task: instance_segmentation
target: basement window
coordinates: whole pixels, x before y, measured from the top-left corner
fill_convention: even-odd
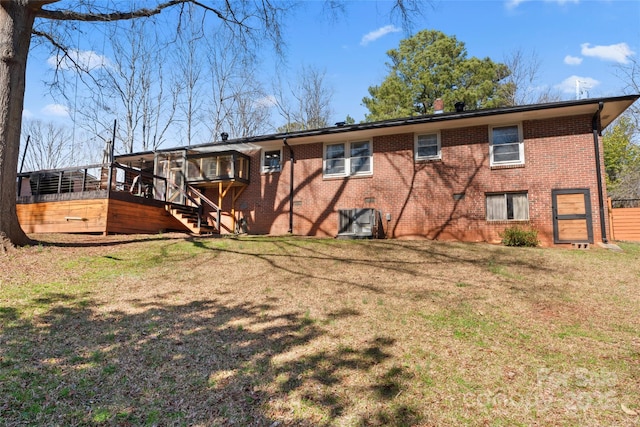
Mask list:
[[[529,210],[528,195],[525,191],[521,193],[510,193],[486,194],[486,217],[487,221],[524,221],[529,220]]]

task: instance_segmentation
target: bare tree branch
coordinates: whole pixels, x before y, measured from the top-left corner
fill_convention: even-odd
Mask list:
[[[37,17],[46,19],[67,21],[71,20],[89,22],[104,22],[122,20],[127,20],[145,17],[150,17],[159,14],[165,9],[180,4],[191,3],[203,8],[216,14],[221,20],[230,21],[225,15],[217,9],[206,5],[196,0],[172,0],[159,4],[153,9],[143,8],[131,11],[106,13],[85,13],[72,10],[57,10],[39,9],[36,14]],[[241,24],[238,21],[230,20],[236,23]]]
[[[418,0],[396,0],[391,10],[391,16],[393,17],[398,16],[404,30],[410,33],[417,17],[420,17],[424,15],[424,9],[426,4],[431,3]]]

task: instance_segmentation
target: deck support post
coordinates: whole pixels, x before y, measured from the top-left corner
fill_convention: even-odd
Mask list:
[[[235,205],[237,200],[246,188],[246,186],[240,187],[240,191],[237,191],[237,187],[233,187],[232,207],[231,210],[232,220],[233,230],[236,230],[236,214]]]

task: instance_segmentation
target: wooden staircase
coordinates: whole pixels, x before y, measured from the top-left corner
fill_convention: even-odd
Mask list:
[[[171,204],[166,206],[167,211],[175,218],[191,231],[191,233],[199,235],[210,234],[216,234],[220,231],[215,227],[210,225],[199,219],[198,207],[179,205],[173,205]]]
[[[199,190],[191,185],[187,185],[185,189],[180,188],[174,184],[170,183],[173,187],[181,193],[190,205],[182,205],[167,203],[166,208],[169,213],[189,229],[192,233],[201,235],[204,234],[220,234],[220,228],[221,212],[219,207],[210,200]],[[209,208],[206,218],[203,214],[205,204]]]

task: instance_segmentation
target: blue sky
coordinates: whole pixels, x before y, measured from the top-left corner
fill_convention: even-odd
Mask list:
[[[565,99],[575,99],[575,81],[578,80],[591,97],[623,95],[624,82],[616,75],[616,66],[630,63],[640,55],[640,1],[612,0],[514,0],[470,1],[442,0],[425,3],[423,16],[411,28],[414,33],[423,29],[438,30],[465,43],[469,57],[488,57],[500,63],[508,53],[519,50],[526,54],[536,54],[540,62],[538,84],[556,90]],[[398,47],[400,40],[411,35],[389,18],[389,1],[346,1],[347,14],[336,21],[321,16],[322,1],[307,1],[303,9],[288,21],[285,32],[287,58],[285,64],[280,66],[280,72],[293,76],[302,65],[315,67],[326,72],[326,81],[333,91],[333,120],[341,122],[348,114],[360,122],[367,111],[361,104],[362,98],[368,95],[367,87],[381,83],[386,74],[387,50]],[[49,97],[41,82],[52,75],[45,58],[34,55],[28,64],[27,91],[25,101],[25,116],[47,120],[64,119],[66,110]],[[270,67],[266,65],[264,73],[269,73]]]

